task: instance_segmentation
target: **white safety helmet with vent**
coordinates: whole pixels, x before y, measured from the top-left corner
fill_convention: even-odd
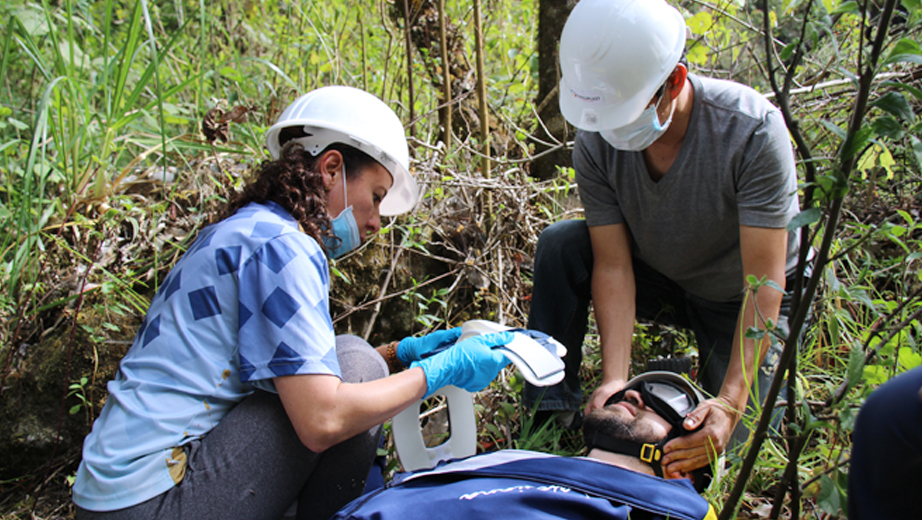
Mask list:
[[[642,113],[658,89],[673,71],[683,52],[687,32],[684,19],[680,12],[662,0],[582,0],[573,9],[562,32],[559,51],[562,77],[559,90],[559,101],[561,112],[568,121],[578,128],[589,131],[603,131],[622,127],[635,121]]]
[[[380,163],[392,176],[393,184],[380,204],[380,214],[384,216],[397,215],[412,210],[417,203],[419,197],[417,184],[409,171],[409,151],[403,125],[392,109],[375,96],[359,89],[345,86],[329,86],[314,90],[301,96],[287,107],[273,126],[267,131],[266,144],[273,159],[278,159],[281,148],[278,137],[282,129],[290,127],[301,127],[307,135],[292,140],[299,143],[310,153],[316,156],[332,143],[344,143],[362,151]]]

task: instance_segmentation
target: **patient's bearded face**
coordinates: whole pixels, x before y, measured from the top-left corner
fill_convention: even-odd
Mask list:
[[[671,429],[671,425],[651,409],[647,409],[639,399],[634,399],[629,393],[624,400],[593,411],[585,419],[584,428],[592,428],[617,439],[645,443],[655,443],[663,439]]]

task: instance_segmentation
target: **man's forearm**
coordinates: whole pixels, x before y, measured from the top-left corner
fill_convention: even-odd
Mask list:
[[[763,286],[754,298],[750,292],[742,305],[736,328],[730,362],[720,392],[720,397],[725,400],[739,412],[744,410],[748,399],[749,389],[756,380],[759,368],[769,349],[772,334],[766,332],[760,340],[745,337],[747,329],[754,327],[764,331],[766,328],[764,320],[769,319],[776,324],[779,314],[782,294],[771,287]]]
[[[593,302],[597,324],[599,329],[602,357],[603,383],[618,379],[626,380],[629,372],[631,355],[631,344],[635,315],[635,284],[632,269],[594,269],[592,284]]]

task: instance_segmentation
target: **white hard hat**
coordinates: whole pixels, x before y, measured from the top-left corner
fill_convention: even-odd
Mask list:
[[[267,132],[266,144],[273,159],[278,159],[281,148],[278,137],[282,129],[290,127],[301,127],[307,135],[292,140],[301,144],[309,153],[316,156],[332,143],[344,143],[362,151],[380,163],[392,176],[393,184],[380,204],[380,215],[387,216],[400,214],[412,210],[417,203],[419,196],[417,183],[409,172],[409,151],[403,125],[392,109],[375,96],[362,90],[345,86],[329,86],[314,90],[301,96],[287,107],[276,122]]]
[[[562,77],[559,92],[560,109],[565,118],[576,127],[588,131],[600,131],[618,128],[633,122],[641,115],[656,91],[671,74],[682,55],[686,37],[686,25],[680,12],[662,0],[582,0],[573,9],[562,32],[559,52]]]

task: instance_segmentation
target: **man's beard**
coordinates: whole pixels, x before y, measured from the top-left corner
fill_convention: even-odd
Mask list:
[[[620,415],[603,408],[595,410],[584,419],[583,429],[587,439],[591,439],[593,433],[597,431],[615,439],[643,443],[658,443],[663,437],[658,438],[649,428],[643,428],[644,411],[638,411],[633,418],[627,419]]]

